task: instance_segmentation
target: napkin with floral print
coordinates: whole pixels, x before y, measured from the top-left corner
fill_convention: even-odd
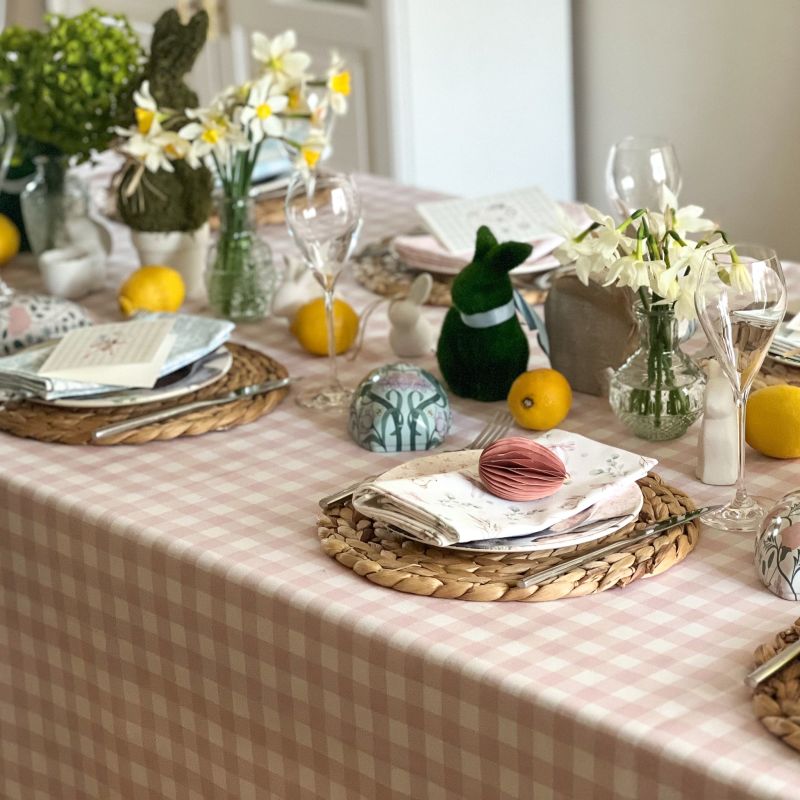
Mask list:
[[[585,517],[580,513],[619,492],[649,472],[657,464],[656,460],[598,442],[575,433],[555,429],[535,438],[538,443],[556,449],[565,462],[569,474],[562,487],[554,494],[538,500],[520,502],[503,500],[484,489],[478,474],[479,451],[472,450],[438,454],[411,461],[383,477],[360,487],[353,496],[354,507],[371,518],[400,527],[410,521],[415,537],[430,544],[444,546],[480,540],[525,536],[541,531],[561,531],[565,522]]]

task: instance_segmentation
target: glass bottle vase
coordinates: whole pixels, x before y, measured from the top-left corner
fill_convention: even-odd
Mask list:
[[[666,305],[646,309],[639,302],[635,309],[640,338],[638,348],[612,376],[609,388],[609,400],[614,413],[636,436],[653,441],[672,439],[681,436],[699,417],[703,409],[705,375],[681,349],[677,322],[673,309]]]
[[[215,245],[210,249],[206,278],[206,282],[209,304],[213,312],[221,317],[240,322],[257,321],[269,315],[276,288],[277,278],[270,247],[259,237],[255,230],[252,199],[248,198],[234,198],[224,197],[219,204],[220,232]]]
[[[63,247],[80,238],[85,224],[92,224],[89,219],[90,200],[87,186],[81,178],[70,172],[70,156],[62,155],[41,155],[34,158],[36,172],[21,192],[20,199],[21,210],[31,249],[35,256],[54,248]]]

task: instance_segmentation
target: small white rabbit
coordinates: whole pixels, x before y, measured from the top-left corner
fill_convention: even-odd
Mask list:
[[[735,483],[738,475],[738,451],[737,414],[732,389],[718,362],[712,359],[707,362],[706,370],[708,378],[705,390],[704,415],[701,430],[698,437],[698,456],[695,475],[704,483],[710,485],[730,485]]]
[[[403,358],[422,356],[432,352],[435,338],[433,330],[429,322],[422,314],[422,305],[427,301],[433,286],[433,280],[430,274],[421,272],[412,283],[407,298],[392,301],[388,313],[391,327],[389,339],[391,348],[396,355]]]
[[[322,291],[312,272],[300,260],[285,258],[285,267],[283,279],[274,296],[272,311],[273,315],[286,318],[291,320],[299,307],[321,295]]]

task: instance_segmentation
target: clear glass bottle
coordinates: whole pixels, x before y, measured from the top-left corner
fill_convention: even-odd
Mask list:
[[[697,420],[702,412],[705,381],[705,375],[681,349],[677,321],[671,307],[664,305],[645,309],[639,302],[635,309],[640,339],[638,348],[612,376],[609,388],[609,401],[616,416],[637,436],[653,441],[677,438],[685,433],[689,426]]]
[[[209,304],[213,312],[219,316],[235,321],[243,322],[260,320],[269,315],[277,286],[277,277],[270,248],[256,233],[254,224],[253,203],[250,198],[232,198],[224,197],[219,204],[220,227],[217,242],[210,248],[206,280]]]
[[[71,239],[69,231],[70,223],[74,223],[77,231],[81,222],[88,222],[90,204],[88,188],[82,179],[69,171],[71,158],[66,155],[41,155],[34,158],[36,173],[21,192],[20,201],[25,227],[32,252],[37,256],[47,250],[68,245]]]

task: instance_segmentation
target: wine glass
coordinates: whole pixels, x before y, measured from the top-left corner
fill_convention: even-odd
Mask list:
[[[653,211],[663,211],[667,199],[665,189],[677,197],[682,183],[679,164],[672,144],[664,138],[629,136],[611,146],[606,168],[606,194],[624,219],[639,208],[646,208]]]
[[[734,499],[724,507],[702,518],[710,525],[723,530],[740,531],[756,531],[770,503],[747,495],[744,477],[745,453],[745,416],[747,399],[752,382],[759,370],[778,326],[783,320],[787,302],[786,283],[780,262],[774,250],[760,245],[737,245],[728,253],[709,253],[704,259],[699,278],[699,288],[695,295],[695,304],[700,323],[724,372],[732,385],[738,415],[738,475]]]
[[[361,203],[359,193],[350,177],[340,173],[321,171],[305,175],[299,172],[294,175],[287,192],[285,207],[288,228],[303,256],[305,262],[324,291],[329,363],[329,379],[327,384],[309,389],[298,395],[297,402],[304,407],[319,409],[343,409],[348,407],[353,390],[344,387],[339,381],[337,372],[333,307],[335,285],[355,247],[361,224]]]

